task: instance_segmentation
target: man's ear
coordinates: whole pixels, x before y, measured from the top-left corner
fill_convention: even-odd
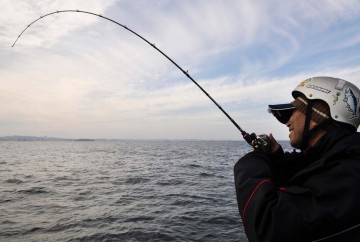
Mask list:
[[[317,126],[318,125],[320,125],[318,123],[312,120],[310,120],[309,128],[310,130]]]

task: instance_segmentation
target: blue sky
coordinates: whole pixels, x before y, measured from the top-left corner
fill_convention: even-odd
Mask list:
[[[180,1],[160,0],[145,1],[95,0],[0,0],[0,55],[0,135],[28,135],[73,138],[196,139],[241,140],[241,135],[235,127],[199,89],[170,62],[142,40],[116,25],[95,16],[73,13],[62,13],[43,18],[28,29],[12,49],[11,46],[21,31],[38,17],[57,10],[76,9],[97,13],[124,24],[152,42],[185,70],[227,111],[242,128],[249,132],[264,133],[273,133],[276,139],[288,139],[288,130],[267,113],[267,105],[291,101],[291,92],[300,81],[312,76],[330,76],[342,78],[360,86],[360,2],[356,0],[332,1],[278,1],[184,0]]]

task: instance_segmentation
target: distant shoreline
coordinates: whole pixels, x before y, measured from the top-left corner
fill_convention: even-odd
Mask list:
[[[192,142],[201,141],[218,142],[225,141],[232,141],[237,142],[235,141],[245,142],[245,141],[241,139],[237,140],[227,140],[223,139],[219,140],[213,139],[160,139],[162,138],[156,139],[157,138],[151,139],[142,139],[136,138],[132,139],[128,138],[118,139],[111,139],[113,138],[105,139],[101,138],[97,139],[83,138],[77,139],[79,138],[70,139],[72,138],[61,138],[51,137],[43,136],[45,137],[31,136],[25,136],[15,135],[13,136],[6,136],[0,137],[0,141],[75,141],[84,142],[105,141],[188,141]],[[278,141],[284,142],[288,142],[288,140],[280,140]]]
[[[43,136],[45,137],[29,136],[25,136],[16,135],[12,136],[6,136],[0,137],[0,141],[86,141],[90,141],[90,139],[77,139],[61,138],[51,137]],[[94,141],[93,139],[92,141]]]

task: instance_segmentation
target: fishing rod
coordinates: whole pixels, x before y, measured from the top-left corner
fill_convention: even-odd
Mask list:
[[[147,43],[159,52],[171,62],[186,76],[215,104],[222,112],[233,124],[241,133],[244,139],[257,150],[265,150],[265,151],[269,149],[269,141],[267,135],[261,135],[257,136],[254,132],[250,134],[243,130],[224,109],[207,93],[203,87],[198,84],[190,75],[188,71],[184,71],[179,65],[162,51],[154,44],[150,42],[142,36],[126,26],[114,20],[99,14],[93,13],[88,11],[76,10],[62,10],[58,11],[54,11],[39,17],[32,22],[22,31],[13,44],[12,47],[14,47],[17,42],[27,29],[41,19],[51,15],[68,12],[75,13],[80,13],[92,15],[99,17],[114,23],[130,32],[138,37]]]

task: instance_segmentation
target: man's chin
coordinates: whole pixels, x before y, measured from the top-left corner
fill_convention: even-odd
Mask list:
[[[290,144],[293,148],[298,149],[300,149],[301,145],[301,143],[300,142],[292,141],[290,138]]]

